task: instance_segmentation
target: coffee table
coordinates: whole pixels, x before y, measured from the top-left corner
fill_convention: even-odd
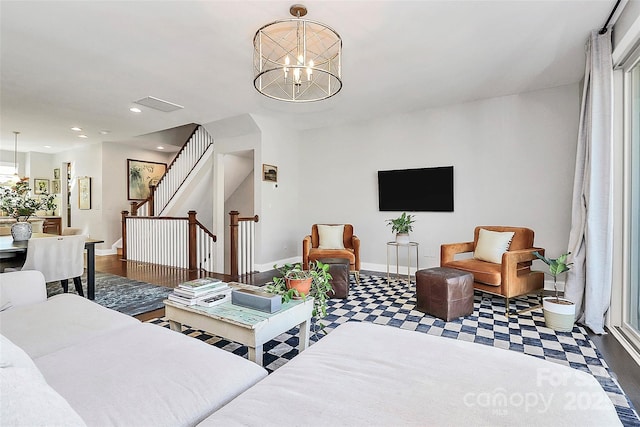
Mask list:
[[[283,304],[281,309],[274,313],[267,313],[235,305],[230,302],[226,302],[212,307],[195,306],[188,306],[168,300],[164,300],[165,308],[165,316],[169,321],[171,330],[181,332],[183,324],[241,343],[248,347],[248,359],[262,366],[263,360],[263,344],[296,326],[299,326],[299,352],[305,350],[309,344],[310,321],[313,308],[313,297],[305,300],[293,300]],[[256,289],[260,291],[259,287],[232,282],[230,286],[235,288]]]

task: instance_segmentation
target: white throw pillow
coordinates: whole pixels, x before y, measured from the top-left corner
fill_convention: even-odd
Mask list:
[[[514,236],[514,232],[495,232],[484,229],[480,229],[478,240],[474,253],[474,258],[480,260],[500,264],[502,261],[502,254],[507,251]]]
[[[319,249],[345,249],[343,242],[344,229],[344,225],[321,225],[317,225],[318,229],[319,239]]]

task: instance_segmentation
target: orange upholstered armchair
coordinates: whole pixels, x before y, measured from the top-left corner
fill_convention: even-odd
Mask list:
[[[532,293],[541,293],[544,286],[544,273],[531,270],[532,261],[538,258],[532,252],[537,251],[544,255],[544,249],[534,247],[534,231],[524,227],[492,226],[480,226],[475,228],[473,241],[441,245],[441,257],[440,266],[466,271],[472,273],[474,277],[474,288],[488,293],[502,296],[506,298],[506,314],[509,314],[509,298]],[[464,259],[456,259],[456,254],[473,253],[473,257]]]
[[[303,268],[308,269],[310,261],[314,261],[324,258],[345,258],[349,260],[350,267],[350,271],[356,275],[356,280],[359,280],[360,260],[359,255],[360,239],[353,234],[353,226],[350,224],[313,224],[311,234],[306,236],[303,240],[302,256],[303,260]]]

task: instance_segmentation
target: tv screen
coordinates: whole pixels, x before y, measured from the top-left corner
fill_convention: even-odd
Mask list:
[[[379,211],[417,211],[454,212],[453,165],[444,167],[378,171]]]

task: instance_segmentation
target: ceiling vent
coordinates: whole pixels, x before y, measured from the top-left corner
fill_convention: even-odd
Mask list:
[[[183,106],[176,104],[157,98],[150,96],[134,101],[134,103],[154,109],[165,112],[170,112],[185,108]]]

